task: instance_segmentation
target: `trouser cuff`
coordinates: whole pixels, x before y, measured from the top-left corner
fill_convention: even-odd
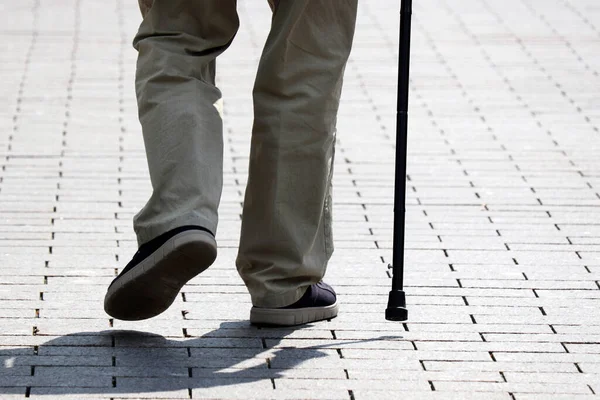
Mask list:
[[[304,286],[287,292],[265,296],[258,297],[252,296],[252,302],[255,307],[266,308],[276,308],[285,307],[290,305],[298,301],[306,292],[309,286]]]
[[[191,213],[179,217],[155,223],[142,226],[134,224],[134,229],[137,236],[138,246],[139,246],[171,230],[182,226],[191,225],[200,226],[208,230],[216,236],[217,223],[195,213]]]

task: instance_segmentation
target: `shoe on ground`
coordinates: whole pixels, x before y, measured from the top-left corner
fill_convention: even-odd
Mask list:
[[[319,282],[310,286],[302,298],[292,305],[280,308],[268,308],[252,307],[250,315],[250,323],[258,325],[292,326],[329,319],[336,317],[338,313],[338,305],[335,291],[331,286],[323,282]]]
[[[141,320],[150,318],[160,314],[172,304],[182,287],[191,279],[209,267],[216,259],[217,247],[214,235],[209,231],[199,226],[184,226],[170,231],[142,245],[132,259],[110,285],[104,300],[104,308],[107,314],[117,319],[124,320]]]

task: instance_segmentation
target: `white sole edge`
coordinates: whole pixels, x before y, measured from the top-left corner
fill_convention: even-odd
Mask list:
[[[333,318],[337,316],[339,307],[337,302],[332,305],[324,307],[313,307],[293,309],[279,309],[252,307],[250,314],[250,322],[254,324],[258,324],[284,326],[292,326],[325,320]]]

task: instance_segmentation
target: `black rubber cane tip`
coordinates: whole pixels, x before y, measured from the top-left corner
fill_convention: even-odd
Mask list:
[[[406,308],[406,304],[405,295],[404,291],[398,290],[392,290],[389,294],[388,305],[385,314],[386,320],[393,321],[406,321],[408,318],[408,313]]]
[[[408,313],[406,308],[399,307],[401,308],[387,308],[385,314],[385,316],[386,320],[391,321],[406,321],[408,318]]]

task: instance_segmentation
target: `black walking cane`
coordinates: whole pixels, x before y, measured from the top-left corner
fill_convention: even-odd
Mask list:
[[[403,287],[405,220],[406,174],[408,109],[410,43],[412,0],[401,0],[399,56],[396,134],[396,151],[393,236],[392,281],[392,288],[389,294],[388,304],[385,314],[386,319],[392,321],[405,321],[408,317],[405,295]]]

